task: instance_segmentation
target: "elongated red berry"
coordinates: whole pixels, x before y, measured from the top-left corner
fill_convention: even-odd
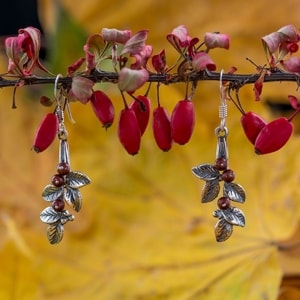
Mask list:
[[[95,114],[102,124],[105,129],[109,128],[112,124],[114,120],[114,115],[115,115],[114,111],[114,107],[112,102],[108,96],[103,92],[99,90],[93,92],[91,97],[90,100],[91,105]]]
[[[191,100],[186,99],[178,102],[174,109],[172,113],[171,120],[171,133],[173,141],[177,143],[182,145],[188,142],[193,132],[195,121],[195,114],[194,105]]]
[[[255,144],[256,139],[261,130],[266,126],[266,122],[258,115],[252,112],[246,112],[241,118],[241,123],[246,136],[251,143]]]
[[[156,143],[160,149],[164,151],[168,151],[170,150],[172,146],[171,125],[170,118],[165,108],[164,108],[160,106],[153,110],[153,120],[152,127],[153,133]]]
[[[129,108],[133,109],[136,115],[139,126],[140,127],[141,135],[143,135],[147,127],[149,121],[150,113],[150,100],[149,98],[145,96],[140,95],[136,97],[138,99],[133,101],[130,105]]]
[[[40,124],[36,133],[33,145],[33,150],[38,153],[43,151],[45,150],[51,145],[55,138],[58,131],[58,119],[55,113],[48,113],[44,118]]]
[[[141,134],[137,118],[133,109],[126,108],[122,110],[121,110],[119,119],[118,128],[118,136],[121,143],[126,150],[129,154],[133,155],[137,154],[140,148],[141,138]]]
[[[269,123],[261,130],[256,139],[255,144],[255,152],[258,154],[265,154],[274,152],[278,150],[284,146],[287,142],[292,134],[294,127],[290,120],[284,117],[281,117],[274,120]]]

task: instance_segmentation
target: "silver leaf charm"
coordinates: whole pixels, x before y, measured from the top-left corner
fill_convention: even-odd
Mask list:
[[[63,195],[63,187],[56,187],[52,185],[47,185],[44,189],[42,193],[42,196],[44,200],[49,201],[53,201],[59,198]]]
[[[215,234],[217,242],[223,242],[227,240],[231,235],[233,231],[233,225],[229,223],[225,220],[224,219],[220,219],[215,226]]]
[[[217,179],[214,180],[206,181],[206,183],[204,186],[202,190],[202,195],[201,199],[202,203],[206,203],[211,201],[215,199],[218,195],[220,190],[219,180]]]
[[[61,241],[63,237],[64,229],[63,225],[59,222],[54,224],[53,224],[48,227],[47,230],[47,237],[51,245],[52,244],[57,244]]]
[[[192,168],[192,170],[193,174],[199,178],[204,180],[207,181],[216,179],[220,177],[219,171],[212,165],[210,164],[203,164]]]
[[[61,219],[61,215],[51,207],[47,207],[40,213],[40,217],[41,221],[47,224],[52,224],[57,222]]]
[[[90,183],[91,181],[89,178],[89,177],[82,173],[78,172],[70,172],[67,177],[67,184],[72,188],[79,188],[84,186]]]
[[[65,196],[64,194],[66,202],[76,211],[79,212],[82,206],[82,197],[80,191],[77,189],[72,188],[68,186],[66,187]]]
[[[246,198],[246,194],[245,191],[241,185],[231,182],[225,182],[224,185],[224,195],[226,195],[230,200],[235,201],[240,203],[244,203]]]
[[[245,225],[245,217],[242,211],[239,209],[235,207],[230,207],[230,208],[222,210],[217,210],[214,212],[214,216],[219,218],[222,219],[222,218],[229,223],[233,225],[244,227]]]

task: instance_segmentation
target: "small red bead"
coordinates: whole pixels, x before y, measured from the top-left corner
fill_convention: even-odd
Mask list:
[[[218,200],[217,204],[220,210],[221,209],[226,209],[230,207],[230,199],[227,197],[220,197]]]
[[[58,174],[55,174],[52,178],[51,182],[54,186],[59,187],[65,184],[65,181],[62,175]]]
[[[216,170],[222,171],[227,169],[227,159],[222,157],[221,158],[217,158],[215,162],[215,167],[218,169]]]
[[[62,162],[58,164],[57,170],[58,174],[63,175],[67,175],[70,171],[70,167],[68,163]]]
[[[56,200],[52,202],[52,208],[56,211],[61,211],[63,210],[65,206],[65,202],[61,199],[60,198],[56,199]]]
[[[221,176],[221,179],[226,182],[231,182],[235,179],[235,175],[233,171],[229,169],[228,169],[224,171]]]

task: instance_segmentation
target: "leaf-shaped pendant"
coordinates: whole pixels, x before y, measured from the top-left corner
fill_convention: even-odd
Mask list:
[[[68,186],[67,185],[65,195],[65,199],[69,206],[70,205],[75,211],[79,212],[82,206],[82,197],[80,191],[77,189],[72,188]]]
[[[51,245],[52,244],[57,244],[61,241],[63,237],[64,229],[63,225],[59,222],[54,224],[53,224],[48,227],[47,230],[47,237]]]
[[[47,207],[40,213],[40,217],[41,221],[47,224],[51,224],[55,223],[59,221],[61,217],[61,214],[56,211],[51,207]]]
[[[233,225],[229,223],[224,219],[220,219],[215,226],[215,231],[216,241],[218,242],[222,242],[227,240],[231,235],[233,231]]]
[[[246,194],[245,191],[241,185],[231,182],[225,182],[224,185],[224,195],[226,195],[230,200],[242,203],[244,203],[246,198]]]
[[[206,183],[203,188],[202,192],[202,196],[201,199],[202,203],[206,203],[211,201],[215,199],[218,195],[220,190],[219,180],[217,179],[214,180],[206,181]]]
[[[44,189],[42,193],[42,196],[44,200],[49,201],[53,201],[57,199],[61,196],[62,196],[63,192],[63,187],[56,187],[52,185],[47,185]]]
[[[230,208],[222,210],[217,210],[214,212],[214,216],[216,216],[220,218],[220,219],[224,218],[227,222],[233,225],[244,227],[245,225],[245,217],[242,211],[239,209],[235,207],[230,207]]]
[[[209,164],[203,164],[192,168],[192,171],[195,176],[206,181],[213,180],[219,178],[220,175],[219,172],[213,165]]]
[[[78,172],[70,172],[67,177],[67,184],[72,188],[79,188],[84,186],[90,183],[91,181],[88,176],[82,173]]]

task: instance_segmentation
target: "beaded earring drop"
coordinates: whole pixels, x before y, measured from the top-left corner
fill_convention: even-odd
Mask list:
[[[76,212],[80,211],[82,204],[82,197],[79,188],[80,188],[90,183],[90,179],[83,173],[75,171],[71,171],[70,159],[69,155],[68,134],[64,122],[64,109],[68,100],[63,95],[62,87],[58,89],[58,80],[61,75],[58,75],[55,82],[54,94],[57,105],[54,113],[58,121],[57,135],[59,142],[59,158],[56,172],[53,176],[50,184],[45,187],[42,193],[42,197],[45,201],[50,202],[51,205],[43,210],[40,215],[41,221],[49,225],[47,229],[47,238],[51,244],[57,244],[62,240],[64,231],[63,225],[69,221],[73,221],[75,216],[65,209],[65,204],[73,208]]]
[[[232,206],[231,201],[244,203],[246,196],[245,192],[242,186],[234,182],[235,176],[234,171],[228,168],[228,151],[227,142],[228,130],[226,126],[227,109],[225,89],[222,83],[222,77],[223,71],[221,71],[220,80],[221,102],[219,109],[219,116],[221,120],[220,125],[214,130],[217,137],[216,159],[214,164],[202,164],[192,168],[192,173],[199,178],[205,181],[205,184],[202,191],[201,201],[204,203],[211,202],[219,196],[220,188],[220,182],[223,182],[223,187],[222,196],[218,198],[217,202],[218,208],[213,212],[213,216],[219,219],[219,220],[215,226],[215,234],[217,242],[222,242],[228,239],[232,235],[234,225],[244,227],[245,225],[245,218],[243,212],[238,208]]]

